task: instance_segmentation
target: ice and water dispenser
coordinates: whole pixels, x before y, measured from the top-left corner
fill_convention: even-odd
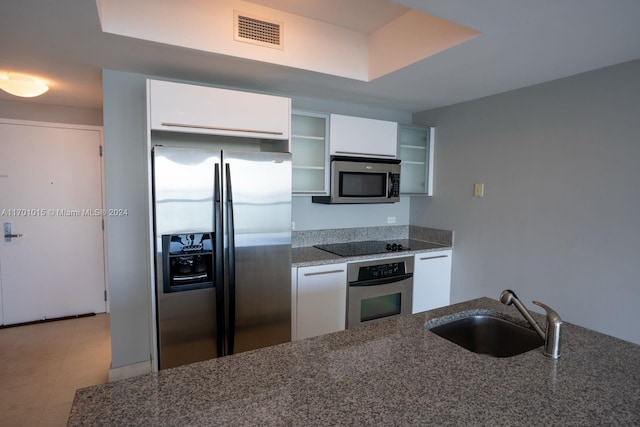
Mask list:
[[[164,282],[164,292],[167,293],[212,287],[214,274],[213,269],[213,246],[212,241],[213,233],[188,233],[184,234],[162,235]]]

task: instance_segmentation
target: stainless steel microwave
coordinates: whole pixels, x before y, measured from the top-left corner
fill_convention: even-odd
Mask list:
[[[311,201],[315,203],[334,204],[394,203],[399,201],[400,185],[400,160],[392,160],[372,158],[350,157],[336,156],[331,159],[330,172],[330,196],[313,196]]]

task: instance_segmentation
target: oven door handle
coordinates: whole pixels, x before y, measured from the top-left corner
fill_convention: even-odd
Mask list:
[[[374,286],[388,284],[397,282],[409,279],[413,277],[413,273],[408,273],[401,275],[392,277],[388,277],[377,279],[359,281],[349,282],[349,286]]]

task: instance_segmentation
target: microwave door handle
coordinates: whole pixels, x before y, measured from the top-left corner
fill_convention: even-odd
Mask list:
[[[387,175],[387,198],[391,198],[392,197],[393,189],[393,174],[390,172],[388,172]]]

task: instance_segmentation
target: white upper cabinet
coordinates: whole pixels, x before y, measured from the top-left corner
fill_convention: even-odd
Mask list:
[[[330,119],[330,154],[338,156],[360,156],[395,159],[397,154],[397,123],[388,121],[331,114]]]
[[[327,195],[329,186],[328,161],[328,140],[329,114],[293,110],[291,126],[291,145],[293,176],[293,193],[297,195]]]
[[[400,190],[401,194],[427,195],[429,196],[433,195],[433,173],[434,151],[434,128],[409,125],[399,125],[398,130],[398,157],[401,161],[401,179]]]
[[[290,130],[291,102],[289,98],[231,90],[155,80],[148,80],[148,94],[150,126],[152,130],[157,130],[268,139],[288,140]]]

